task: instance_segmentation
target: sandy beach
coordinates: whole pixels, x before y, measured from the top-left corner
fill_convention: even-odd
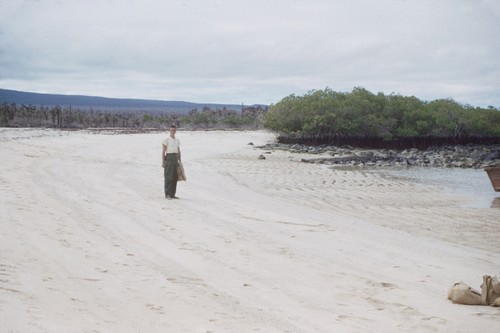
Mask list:
[[[274,135],[264,131],[232,132],[215,131],[199,132],[178,131],[187,181],[178,183],[178,200],[164,199],[160,144],[166,133],[124,134],[5,128],[0,133],[0,332],[375,332],[497,332],[500,326],[500,308],[451,304],[446,295],[452,283],[462,281],[479,290],[483,274],[500,275],[500,208],[467,206],[473,198],[463,194],[445,193],[438,187],[386,177],[383,173],[330,167],[299,162],[302,156],[284,151],[266,151],[255,147],[274,141]]]

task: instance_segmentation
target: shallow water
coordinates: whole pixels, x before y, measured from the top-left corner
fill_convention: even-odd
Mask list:
[[[399,169],[378,169],[386,176],[406,180],[422,184],[435,185],[442,189],[444,193],[449,193],[468,196],[471,200],[467,207],[482,208],[496,208],[500,209],[500,192],[495,192],[485,171],[481,169],[442,168],[441,168],[403,168]]]

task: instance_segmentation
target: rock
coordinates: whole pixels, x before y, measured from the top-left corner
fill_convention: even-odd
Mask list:
[[[265,159],[267,158],[262,154],[257,158],[262,160]]]
[[[407,159],[406,160],[407,164],[413,166],[416,164],[416,159],[415,157],[411,157]]]
[[[313,163],[323,163],[331,165],[354,165],[377,166],[393,166],[418,167],[446,167],[479,168],[492,165],[500,165],[500,150],[497,145],[472,145],[458,146],[452,145],[440,147],[430,147],[424,150],[413,148],[400,151],[380,149],[357,149],[350,146],[337,147],[332,145],[310,146],[309,145],[272,143],[258,148],[275,150],[277,149],[284,150],[294,153],[301,153],[313,155],[324,154],[329,156],[327,157],[319,156],[314,159],[303,159],[302,162]]]
[[[500,159],[500,150],[498,151],[497,151],[487,154],[486,155],[482,157],[482,161],[485,162],[489,162],[496,159]]]

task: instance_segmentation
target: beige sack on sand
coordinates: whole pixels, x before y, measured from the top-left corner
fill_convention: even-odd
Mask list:
[[[187,180],[183,166],[184,165],[180,162],[178,163],[177,172],[177,176],[178,176],[177,180],[180,181],[185,181]]]
[[[450,289],[448,293],[448,297],[452,302],[460,304],[473,305],[479,305],[483,304],[482,301],[481,295],[478,291],[474,290],[466,284],[462,282],[458,282],[453,285]]]

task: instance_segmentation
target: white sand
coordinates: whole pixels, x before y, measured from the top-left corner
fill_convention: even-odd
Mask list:
[[[160,142],[165,134],[110,135],[46,130],[0,129],[0,332],[482,332],[498,332],[500,325],[500,308],[454,305],[447,298],[447,290],[454,282],[463,281],[478,290],[484,274],[500,274],[500,210],[492,208],[463,208],[469,198],[442,195],[438,189],[401,181],[395,182],[364,171],[333,171],[325,166],[300,163],[298,156],[285,152],[267,153],[265,161],[256,158],[264,152],[247,144],[264,144],[273,140],[273,135],[263,132],[178,132],[188,181],[178,184],[178,200],[164,200]]]

